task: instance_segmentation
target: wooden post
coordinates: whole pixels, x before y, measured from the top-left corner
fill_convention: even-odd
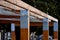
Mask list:
[[[43,21],[43,40],[49,40],[48,35],[49,37],[49,25],[48,18],[44,18]]]
[[[58,40],[58,22],[54,22],[54,39],[57,39]]]
[[[20,29],[21,27],[20,32],[20,40],[29,40],[29,15],[28,10],[20,10]]]
[[[13,23],[11,23],[11,36],[12,40],[16,40],[15,29],[15,24]]]

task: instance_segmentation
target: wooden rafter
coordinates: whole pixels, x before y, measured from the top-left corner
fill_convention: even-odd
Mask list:
[[[29,11],[33,12],[33,13],[31,13],[32,15],[34,13],[38,15],[40,15],[54,21],[57,21],[58,22],[58,20],[56,18],[54,18],[46,14],[43,12],[25,3],[25,2],[19,0],[7,0],[0,2],[0,5],[3,5],[11,8],[16,10],[20,10],[20,7],[25,8],[25,9],[28,9]],[[10,4],[10,6],[8,6]],[[11,7],[10,7],[11,6]],[[15,8],[14,8],[15,7]]]
[[[20,16],[14,16],[4,15],[0,15],[0,18],[20,18]]]
[[[7,20],[0,20],[1,22],[0,23],[7,23],[5,24],[11,23],[15,23],[17,25],[15,26],[20,26],[20,22],[19,21],[15,21]],[[30,26],[34,26],[32,27],[38,26],[39,27],[43,25],[43,23],[41,22],[30,22]],[[53,25],[53,23],[51,22],[49,22],[49,26],[52,27]]]
[[[0,9],[1,11],[0,10],[0,15],[5,15],[9,16],[7,15],[14,16],[20,16],[20,14],[17,14],[13,12],[4,10],[2,9]],[[31,16],[33,16],[41,20],[41,19],[45,18],[44,17],[37,15],[32,12],[29,12]],[[2,16],[1,17],[2,19]],[[12,16],[12,18],[13,18],[13,17]]]
[[[29,5],[22,1],[16,0],[6,0],[9,2],[18,6],[22,7],[31,11],[42,16],[54,21],[59,21],[57,19],[52,17],[53,16],[50,16],[39,10]]]

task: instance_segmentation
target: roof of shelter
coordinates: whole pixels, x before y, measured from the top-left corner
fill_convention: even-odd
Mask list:
[[[39,19],[48,18],[50,20],[58,22],[58,19],[55,18],[39,10],[31,6],[24,2],[20,0],[1,0],[0,5],[0,15],[5,15],[16,16],[20,16],[19,13],[20,11],[18,10],[24,9],[28,9],[30,14],[30,18],[32,22],[34,19],[34,23],[36,20],[36,22],[40,22]],[[15,19],[20,20],[18,18],[20,17],[16,18],[14,19],[17,20]],[[14,13],[13,11],[14,9]],[[0,18],[1,20],[1,16]],[[12,20],[14,20],[13,18]],[[6,9],[7,9],[7,10],[6,11]],[[19,12],[16,12],[17,11]],[[31,16],[32,16],[32,17],[31,18]],[[11,18],[10,19],[11,21]]]

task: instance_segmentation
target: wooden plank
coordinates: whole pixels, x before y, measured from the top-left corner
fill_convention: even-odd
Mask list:
[[[14,16],[4,15],[0,15],[0,18],[20,18],[20,16]]]
[[[12,17],[16,17],[16,18],[19,17],[20,15],[13,12],[10,12],[10,11],[5,11],[6,10],[0,9],[0,14],[4,16],[1,16],[2,19],[3,17],[6,18],[7,17],[8,19],[10,17],[12,18]],[[34,14],[33,12],[30,12],[30,15],[31,15],[37,18],[37,19],[40,19],[40,20],[43,19],[44,17],[41,17],[41,16]],[[51,22],[51,20],[48,21]],[[7,16],[6,15],[7,15]],[[11,16],[10,16],[11,15]],[[13,16],[12,15],[13,15]],[[6,17],[5,16],[6,16]],[[12,16],[12,17],[11,16]]]
[[[2,5],[9,7],[9,8],[13,9],[13,7],[15,7],[16,6],[9,3],[8,2],[2,1],[2,3],[0,3]],[[33,15],[33,13],[32,12],[30,12],[32,16],[32,15],[35,16],[35,15]],[[24,9],[19,7],[18,9]],[[42,19],[43,17],[39,17],[40,18]],[[13,6],[13,7],[10,7]],[[9,4],[7,5],[7,4]],[[38,17],[38,15],[37,16]],[[9,5],[9,6],[8,6]],[[11,6],[10,5],[11,5]],[[17,8],[17,7],[16,8]],[[16,10],[16,9],[15,9]]]
[[[9,15],[20,16],[20,15],[10,11],[0,8],[0,15]]]
[[[15,28],[15,24],[13,23],[11,23],[11,32],[12,40],[16,40]]]
[[[20,40],[28,40],[28,34],[27,36],[28,32],[28,29],[23,29],[25,28],[21,29],[20,30]]]
[[[20,21],[20,19],[18,18],[0,18],[0,20],[7,20],[16,21]]]
[[[8,20],[0,20],[0,23],[7,23],[5,24],[10,23],[16,23],[21,24],[19,23],[21,22],[17,21],[12,20],[14,21]]]
[[[48,18],[44,18],[43,21],[43,40],[49,40],[48,35],[49,37],[49,25]]]
[[[4,6],[0,5],[0,8],[8,10],[13,10]]]
[[[21,14],[20,19],[20,28],[23,29],[22,34],[20,30],[21,36],[21,40],[25,40],[29,40],[30,37],[29,36],[30,32],[29,34],[30,30],[29,32],[30,23],[29,25],[30,21],[29,18],[30,20],[29,16],[30,18],[29,11],[30,10],[20,10],[20,16]],[[24,29],[28,29],[26,30],[24,32]],[[25,16],[22,16],[23,15]],[[24,35],[24,36],[23,37],[23,35]],[[24,38],[25,39],[23,39],[23,38]]]
[[[43,23],[41,22],[30,22],[30,26],[35,27],[42,27]],[[51,22],[49,22],[49,27],[53,27],[53,23]],[[16,26],[20,26],[20,24],[16,23]]]
[[[31,14],[29,15],[36,16],[38,18],[39,17],[40,19],[44,18],[35,14]],[[5,1],[1,2],[5,4],[4,6],[6,6],[5,2],[6,3]],[[8,6],[10,8],[14,8],[9,6]],[[34,12],[29,12],[32,13]],[[7,3],[8,3],[8,2],[7,1]],[[21,7],[21,9],[22,9],[22,8]],[[9,10],[9,9],[8,8],[8,10]]]
[[[35,26],[41,27],[43,24],[42,22],[30,22],[30,26],[36,27]],[[49,22],[49,26],[52,27],[53,25],[53,23],[51,22]]]
[[[29,10],[37,14],[47,18],[51,20],[59,22],[58,21],[57,19],[52,17],[53,16],[50,16],[39,10],[29,5],[22,1],[14,0],[7,0],[8,2],[19,6]]]
[[[56,31],[54,31],[54,39],[58,39],[58,32]]]
[[[32,12],[29,12],[31,16],[33,16],[40,19],[40,20],[44,18],[44,17],[38,15]]]
[[[0,8],[10,11],[15,13],[19,13],[21,11],[19,10],[15,10],[9,7],[8,7],[1,5],[0,4]],[[22,9],[22,8],[21,7],[21,9]]]
[[[5,24],[11,23],[15,23],[17,25],[15,26],[20,26],[20,22],[19,21],[15,21],[7,20],[0,20],[0,23],[7,23]],[[34,26],[32,27],[38,26],[39,27],[43,25],[43,23],[41,22],[30,22],[30,26]],[[52,27],[53,25],[53,23],[51,22],[49,22],[49,26]]]
[[[21,8],[14,5],[10,3],[3,1],[1,1],[0,4],[1,5],[11,8],[11,9],[20,10]]]
[[[43,31],[43,40],[50,40],[48,39],[49,33],[49,32],[50,31],[47,30]]]
[[[16,40],[15,30],[13,33],[13,31],[11,32],[12,40]]]
[[[54,24],[54,29],[53,27],[54,31],[54,39],[58,39],[58,22],[54,22],[53,26]]]

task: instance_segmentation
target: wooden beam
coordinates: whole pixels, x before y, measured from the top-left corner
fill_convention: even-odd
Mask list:
[[[16,16],[20,16],[20,15],[10,11],[0,8],[0,15],[11,15]]]
[[[43,24],[42,22],[30,22],[30,25],[34,27],[36,26],[40,27],[44,25]],[[49,26],[52,27],[53,25],[53,23],[51,22],[49,22]]]
[[[16,40],[15,28],[15,24],[13,23],[11,23],[11,34],[12,40]]]
[[[30,16],[31,15],[40,19],[43,19],[45,17],[39,16],[37,15],[32,12],[30,12]],[[10,7],[10,6],[9,5],[9,7]],[[21,7],[21,9],[22,9],[22,8]],[[8,10],[9,10],[9,9],[8,8]]]
[[[42,20],[46,17],[43,17],[32,12],[30,12],[30,15],[40,20]],[[47,20],[50,22],[51,22],[51,20]]]
[[[8,7],[1,5],[0,4],[0,8],[10,11],[16,13],[20,13],[20,10],[15,10],[9,7]],[[21,9],[22,9],[22,8],[21,7]]]
[[[0,23],[15,23],[17,25],[15,26],[20,26],[20,22],[19,21],[15,21],[7,20],[0,20]],[[32,27],[38,26],[39,27],[43,25],[43,23],[41,22],[30,22],[30,26],[34,26]],[[51,22],[49,22],[49,26],[52,27],[53,25],[53,23]]]
[[[2,3],[0,3],[2,5],[6,6],[10,8],[13,9],[13,7],[15,7],[15,5],[13,5],[12,4],[4,1],[2,1]],[[33,15],[33,12],[30,12],[32,16],[32,15],[35,16],[35,15]],[[24,9],[19,7],[18,9]],[[43,17],[39,17],[41,20]],[[11,6],[13,6],[12,8]],[[38,17],[38,14],[37,17]],[[7,5],[7,4],[9,4]],[[8,6],[9,5],[9,6]],[[10,5],[11,5],[11,6]],[[17,8],[17,7],[16,8]]]
[[[33,16],[40,19],[43,19],[44,17],[38,15],[32,12],[29,12],[31,16]]]
[[[56,31],[54,31],[54,39],[57,39],[58,40],[58,32]]]
[[[20,16],[14,16],[10,15],[12,16],[6,15],[0,15],[0,18],[20,18]]]
[[[0,8],[8,10],[13,10],[4,6],[0,5]]]
[[[29,18],[30,20],[29,16],[30,18],[29,11],[30,10],[20,10],[20,16],[21,14],[20,19],[20,27],[21,29],[20,34],[21,32],[20,36],[20,40],[31,40],[29,38],[31,37],[29,35],[31,34],[28,32],[30,32],[29,28],[30,26],[30,22]],[[22,16],[23,15],[25,16]],[[23,29],[23,30],[22,31],[22,29]],[[24,30],[25,29],[27,30]],[[24,35],[24,36],[23,37],[23,35]]]
[[[53,26],[54,24],[54,29],[53,27],[54,31],[54,39],[57,39],[58,40],[58,22],[54,22]]]
[[[35,27],[42,27],[43,23],[41,22],[30,22],[30,26]],[[53,23],[51,22],[49,22],[49,27],[53,27]],[[20,26],[20,24],[16,23],[16,26]]]
[[[20,21],[20,19],[18,18],[0,18],[0,20],[7,20],[16,21]]]
[[[14,13],[14,16],[20,15],[13,12],[8,11],[8,13],[9,14],[5,14],[7,13],[5,10],[1,10],[0,12],[2,12],[0,14],[4,15],[11,15],[11,17]],[[45,18],[44,17],[37,15],[32,12],[29,12],[31,16],[37,17],[36,18],[41,20],[41,19]],[[50,20],[49,21],[50,23]]]
[[[21,8],[14,5],[5,1],[1,1],[0,4],[1,5],[2,5],[15,10],[20,10]]]
[[[7,23],[5,24],[10,23],[14,23],[21,24],[19,23],[21,22],[17,21],[12,20],[14,21],[8,20],[0,20],[0,23]]]
[[[39,10],[29,5],[22,1],[18,0],[7,0],[8,2],[18,6],[29,10],[37,14],[47,18],[54,21],[58,22],[58,20],[57,19],[52,17],[53,16],[50,16]]]
[[[50,31],[46,30],[44,31],[43,32],[43,40],[49,40],[48,35],[49,37],[49,33],[48,32]]]
[[[49,25],[48,18],[44,18],[43,21],[43,40],[49,40],[49,36],[48,38],[49,34]]]
[[[0,15],[0,20],[14,20],[14,21],[19,21],[20,20],[19,18],[20,18],[20,16],[13,16],[11,15],[10,17],[9,15]],[[41,21],[42,22],[41,18],[40,21],[38,20],[38,18],[36,19],[34,18],[32,19],[32,17],[30,17],[30,21],[33,22],[35,21],[35,22],[40,22]],[[33,20],[33,21],[32,21]]]
[[[21,29],[20,30],[20,40],[28,40],[28,34],[27,36],[28,32],[28,29],[27,28],[23,28]]]

